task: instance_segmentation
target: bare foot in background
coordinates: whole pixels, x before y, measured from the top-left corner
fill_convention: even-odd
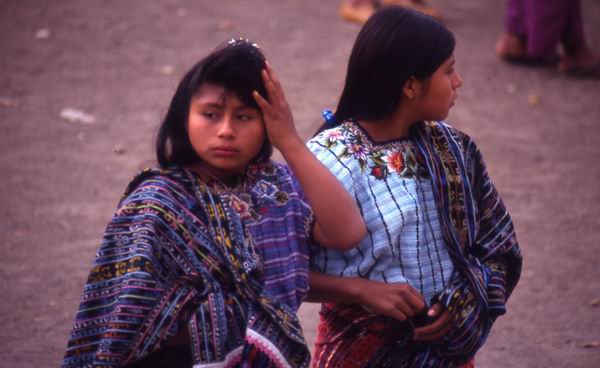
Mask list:
[[[588,47],[584,44],[572,51],[566,53],[559,63],[559,70],[569,76],[584,78],[600,78],[600,58],[590,51]]]
[[[346,20],[362,24],[364,24],[375,11],[383,6],[389,6],[394,5],[412,9],[439,19],[441,19],[441,12],[437,9],[427,5],[424,0],[345,0],[340,7],[340,15]]]
[[[559,61],[558,55],[538,56],[535,57],[528,55],[526,42],[523,38],[516,34],[508,32],[503,32],[496,42],[495,49],[497,56],[509,62],[524,64],[535,66],[554,65]]]

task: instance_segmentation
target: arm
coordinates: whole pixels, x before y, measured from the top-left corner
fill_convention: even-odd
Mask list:
[[[403,321],[413,316],[425,307],[423,296],[407,283],[389,283],[374,281],[358,277],[338,277],[311,271],[309,275],[309,283],[310,287],[307,302],[325,302],[354,303],[363,305],[366,309],[374,313],[391,317]]]
[[[300,183],[313,210],[315,217],[314,238],[320,244],[341,250],[349,250],[358,244],[366,234],[366,228],[356,204],[349,194],[339,182],[313,155],[308,149],[298,134],[295,128],[292,115],[282,89],[273,71],[267,64],[267,69],[263,71],[263,78],[270,102],[261,97],[258,93],[254,91],[254,97],[262,111],[268,136],[273,145],[280,151]]]
[[[389,283],[379,282],[357,277],[338,277],[312,271],[308,274],[310,287],[307,302],[322,302],[355,303],[360,304],[371,312],[404,321],[424,312],[425,305],[424,298],[412,287],[406,283]],[[435,341],[446,335],[453,327],[453,317],[439,302],[427,310],[427,316],[434,321],[428,325],[414,330],[414,339],[420,341]]]

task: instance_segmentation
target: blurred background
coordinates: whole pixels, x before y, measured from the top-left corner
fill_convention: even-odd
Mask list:
[[[178,81],[191,65],[230,37],[246,37],[260,44],[281,79],[302,137],[309,138],[321,121],[321,109],[334,108],[342,86],[347,59],[360,25],[344,21],[339,15],[341,1],[297,0],[131,0],[127,1],[105,0],[0,0],[0,367],[44,367],[59,366],[82,287],[103,232],[129,179],[141,168],[153,165],[153,138]],[[508,314],[498,321],[488,341],[476,358],[476,367],[600,367],[600,163],[600,80],[568,78],[553,67],[529,67],[504,63],[494,54],[494,42],[502,31],[506,0],[430,0],[457,38],[457,69],[465,80],[448,121],[476,139],[488,163],[489,169],[513,216],[525,259],[522,279],[509,303]],[[591,49],[600,52],[600,0],[581,0],[586,36]],[[313,342],[319,306],[306,303],[300,311],[308,343]]]

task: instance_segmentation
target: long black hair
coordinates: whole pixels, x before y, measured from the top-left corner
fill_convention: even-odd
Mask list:
[[[266,98],[267,94],[261,76],[261,72],[265,67],[265,56],[256,45],[247,40],[241,39],[231,41],[220,46],[190,69],[181,80],[171,100],[167,113],[160,126],[156,141],[156,152],[158,164],[162,167],[167,167],[173,165],[186,165],[196,163],[200,159],[193,148],[188,135],[187,129],[189,110],[192,99],[204,84],[208,83],[224,87],[226,93],[233,93],[244,105],[259,109],[252,95],[253,90],[257,91]],[[265,135],[263,146],[253,161],[266,160],[272,155],[272,145]]]
[[[391,6],[380,10],[370,17],[358,34],[349,60],[345,84],[335,114],[335,123],[325,123],[318,131],[321,131],[350,118],[355,118],[360,120],[377,121],[390,116],[399,106],[405,84],[412,76],[422,81],[431,76],[453,53],[455,46],[454,36],[444,25],[432,17],[406,8]]]

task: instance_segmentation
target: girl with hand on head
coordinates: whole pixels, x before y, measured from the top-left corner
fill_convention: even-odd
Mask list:
[[[326,113],[326,122],[308,145],[317,158],[333,173],[355,199],[367,226],[367,235],[356,248],[348,251],[315,247],[311,254],[310,301],[323,302],[314,359],[314,367],[473,367],[473,357],[487,337],[496,318],[506,312],[505,305],[519,278],[522,260],[511,218],[489,177],[480,151],[469,136],[443,122],[455,101],[462,79],[455,69],[453,34],[432,17],[399,7],[388,7],[374,14],[360,31],[351,54],[344,88],[335,114]]]
[[[314,240],[333,249],[348,250],[365,236],[365,226],[352,198],[322,164],[317,161],[298,136],[281,87],[258,47],[245,40],[233,40],[208,55],[188,71],[179,84],[159,131],[156,147],[159,168],[142,171],[129,185],[106,231],[83,291],[81,302],[70,336],[63,367],[234,367],[307,367],[310,358],[296,313],[308,290],[308,252]],[[270,160],[273,145],[288,159],[289,166]]]

